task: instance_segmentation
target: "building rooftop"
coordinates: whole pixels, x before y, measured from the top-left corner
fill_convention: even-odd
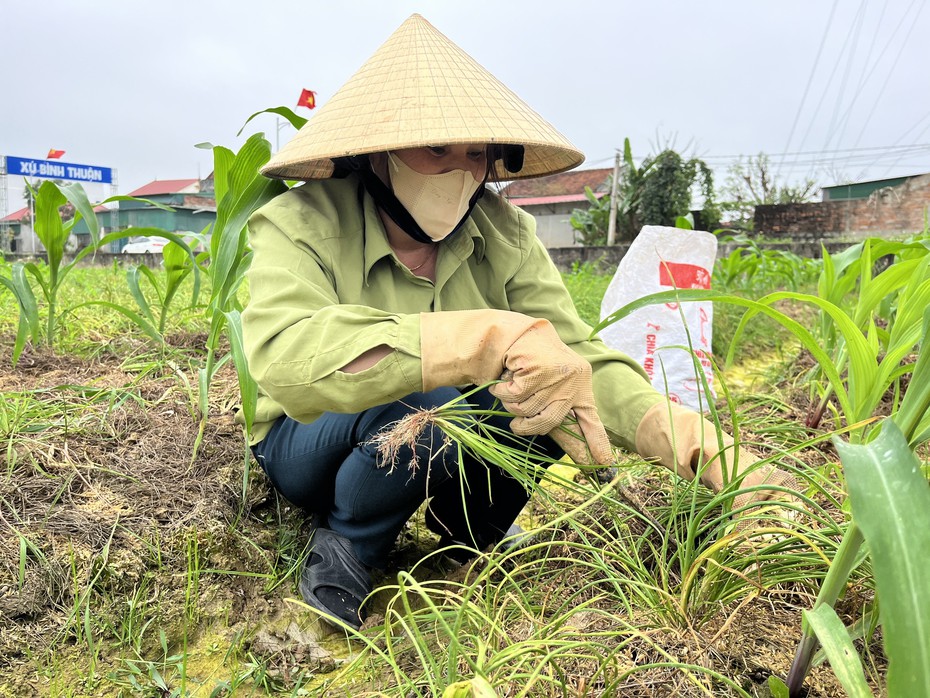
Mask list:
[[[872,180],[864,180],[833,185],[823,186],[822,189],[827,190],[842,189],[854,186],[868,185],[893,186],[906,180],[925,176],[930,173],[918,173],[920,174],[906,175],[897,177]]]
[[[514,203],[526,205],[525,199],[537,199],[542,198],[546,200],[536,203],[558,203],[550,197],[574,196],[578,198],[561,199],[565,201],[585,201],[584,193],[585,187],[589,187],[596,192],[600,189],[606,193],[606,183],[614,168],[597,168],[599,169],[576,170],[543,177],[515,181],[506,186],[502,192],[503,196]]]
[[[509,201],[513,204],[521,207],[534,205],[583,202],[587,201],[587,197],[583,194],[567,194],[563,195],[559,195],[535,197],[510,198]],[[599,199],[607,194],[606,190],[599,192],[594,192],[594,196]]]
[[[29,211],[29,207],[25,207],[21,209],[9,214],[1,219],[0,217],[0,222],[19,222],[28,215]]]
[[[159,195],[183,193],[198,193],[200,180],[196,178],[191,179],[156,180],[129,193],[129,196],[140,197]]]
[[[821,187],[823,201],[829,201],[863,199],[870,197],[874,192],[883,189],[899,186],[911,180],[920,180],[930,178],[930,173],[921,174],[874,180],[860,181]]]

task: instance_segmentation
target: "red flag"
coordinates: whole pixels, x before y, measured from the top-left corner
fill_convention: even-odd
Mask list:
[[[47,156],[47,159],[57,159],[62,157],[66,152],[63,150],[50,149]]]
[[[315,92],[303,88],[297,105],[298,107],[302,106],[312,110],[316,106],[315,99]]]

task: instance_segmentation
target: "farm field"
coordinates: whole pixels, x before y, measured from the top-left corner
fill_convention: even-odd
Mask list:
[[[927,679],[927,645],[916,641],[930,613],[925,594],[904,594],[907,570],[925,573],[929,508],[922,507],[930,433],[930,361],[923,350],[930,322],[930,246],[926,232],[904,241],[868,240],[823,262],[770,253],[749,243],[714,270],[714,349],[720,373],[714,418],[749,450],[796,475],[804,490],[779,506],[733,510],[738,481],[716,494],[620,451],[617,470],[606,480],[562,464],[551,467],[520,521],[533,535],[520,548],[488,554],[460,568],[436,551],[437,539],[416,522],[407,527],[371,601],[375,612],[361,632],[349,635],[324,625],[299,601],[295,575],[306,553],[307,521],[274,492],[248,456],[236,410],[248,415],[249,384],[238,358],[238,311],[248,295],[241,274],[249,260],[238,230],[215,232],[211,259],[168,245],[163,269],[1,264],[0,312],[3,468],[0,474],[0,618],[0,696],[51,696],[781,696],[801,637],[813,656],[804,696],[921,695],[902,691]],[[594,326],[609,277],[584,267],[564,276],[580,312]],[[882,490],[875,473],[898,479],[889,488],[909,508],[906,522],[892,516],[895,502],[866,498]],[[814,631],[833,661],[825,661],[809,643]]]

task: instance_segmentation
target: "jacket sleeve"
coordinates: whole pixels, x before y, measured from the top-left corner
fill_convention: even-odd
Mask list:
[[[312,421],[324,411],[352,413],[394,400],[421,389],[419,315],[390,313],[364,306],[340,303],[330,269],[335,260],[324,260],[304,242],[284,231],[285,217],[278,226],[274,204],[254,214],[249,224],[250,240],[254,255],[248,275],[250,300],[243,314],[244,343],[251,373],[264,394],[297,421]],[[389,356],[365,371],[351,374],[339,370],[363,352],[383,344],[393,349]],[[275,415],[259,414],[258,421]]]
[[[634,451],[636,430],[647,410],[652,406],[665,400],[664,396],[654,389],[642,367],[626,354],[611,349],[598,338],[589,339],[592,328],[581,320],[560,274],[543,245],[535,235],[527,236],[522,262],[508,283],[508,294],[512,310],[550,319],[563,341],[592,364],[595,399],[599,415],[613,444]]]

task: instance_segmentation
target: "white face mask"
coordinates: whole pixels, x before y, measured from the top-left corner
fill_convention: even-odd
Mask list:
[[[428,175],[417,172],[389,151],[388,156],[389,163],[388,172],[393,193],[424,232],[435,242],[442,240],[452,232],[468,210],[471,198],[482,184],[469,171],[455,170],[441,174]]]

